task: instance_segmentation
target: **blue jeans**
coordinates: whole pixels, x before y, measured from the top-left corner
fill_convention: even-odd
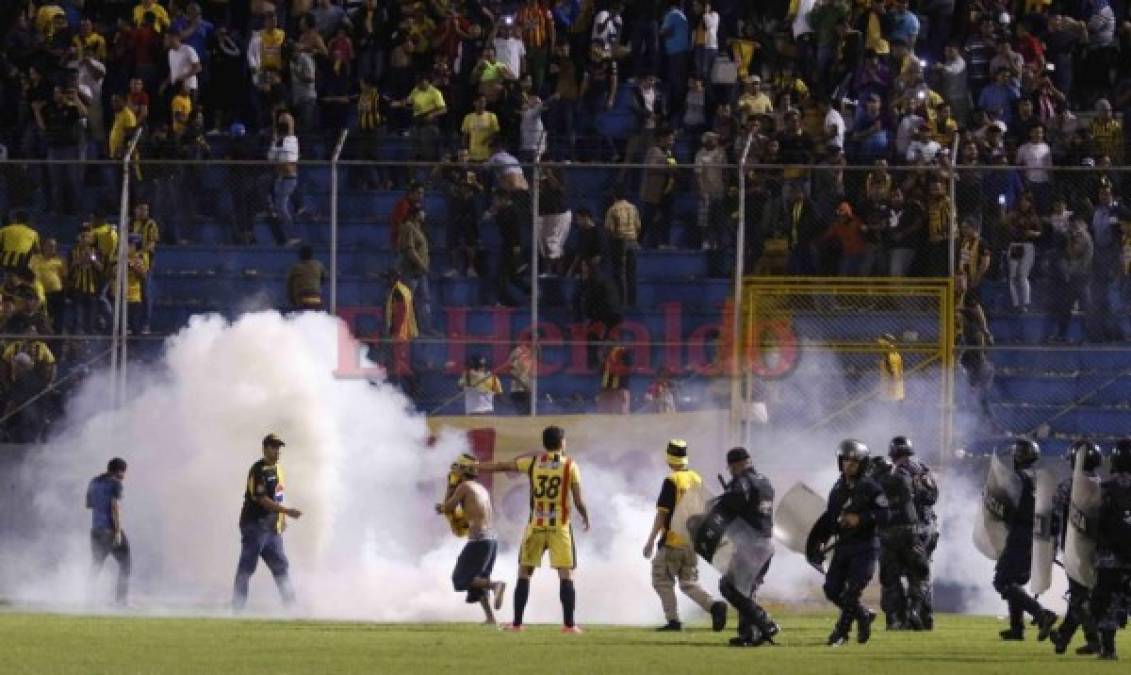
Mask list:
[[[290,204],[291,198],[297,187],[297,178],[280,176],[275,179],[273,190],[273,199],[278,223],[272,226],[273,233],[278,243],[282,244],[289,240],[294,238],[294,222]]]
[[[256,569],[259,558],[262,558],[274,577],[284,604],[293,604],[294,596],[288,577],[289,563],[284,550],[282,536],[270,525],[256,522],[241,526],[241,552],[234,584],[233,605],[234,609],[242,609],[247,601],[249,581]]]

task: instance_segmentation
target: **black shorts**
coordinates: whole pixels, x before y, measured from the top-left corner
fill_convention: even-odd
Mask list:
[[[471,540],[465,545],[458,558],[452,577],[453,586],[455,591],[467,591],[466,602],[471,603],[478,602],[484,593],[484,589],[470,588],[471,582],[477,578],[490,578],[495,563],[497,550],[497,542],[493,539]]]

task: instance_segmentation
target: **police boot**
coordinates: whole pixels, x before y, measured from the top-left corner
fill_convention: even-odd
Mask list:
[[[1059,654],[1065,654],[1071,638],[1064,630],[1062,625],[1061,629],[1054,630],[1050,635],[1050,640],[1054,648],[1054,653]]]
[[[1008,629],[1000,631],[999,634],[1002,640],[1009,641],[1020,641],[1024,640],[1024,629],[1019,627],[1012,627]]]
[[[759,633],[754,641],[756,646],[767,643],[774,645],[773,638],[780,633],[780,627],[776,622],[768,621],[759,625]]]
[[[900,614],[896,612],[885,612],[885,630],[892,631],[899,631],[906,630],[907,626],[906,622]]]
[[[1075,655],[1092,656],[1099,654],[1100,650],[1100,646],[1098,640],[1092,640],[1075,650]]]
[[[656,629],[659,632],[677,632],[682,630],[682,623],[678,620],[669,620],[665,625],[661,626]]]
[[[1042,610],[1035,619],[1038,627],[1038,641],[1042,641],[1048,638],[1052,632],[1058,618],[1056,614],[1049,610]]]
[[[1110,629],[1105,629],[1100,631],[1100,638],[1098,658],[1104,660],[1117,660],[1115,644],[1115,631]]]
[[[850,612],[842,611],[833,631],[829,636],[827,642],[828,646],[837,647],[847,643],[853,618]]]
[[[865,607],[860,607],[857,614],[857,642],[861,644],[867,643],[870,638],[872,624],[877,616],[875,612]]]

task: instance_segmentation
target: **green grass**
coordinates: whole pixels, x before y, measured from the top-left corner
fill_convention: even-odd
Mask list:
[[[778,646],[735,650],[724,645],[730,633],[716,634],[699,627],[676,634],[659,634],[647,628],[589,626],[584,635],[560,635],[557,626],[534,626],[522,634],[503,633],[472,624],[411,624],[389,625],[303,621],[272,621],[68,616],[43,614],[0,613],[0,673],[115,673],[253,673],[257,675],[292,673],[410,673],[424,675],[441,672],[482,673],[729,673],[733,672],[796,673],[911,673],[1049,673],[1126,672],[1127,663],[1098,662],[1092,658],[1053,655],[1050,643],[1037,643],[1032,629],[1023,643],[1001,643],[998,638],[999,622],[988,618],[940,616],[934,634],[876,632],[871,643],[831,649],[823,646],[833,618],[827,614],[784,614],[777,617],[783,628]],[[1123,633],[1120,647],[1126,659],[1131,659],[1131,640]]]

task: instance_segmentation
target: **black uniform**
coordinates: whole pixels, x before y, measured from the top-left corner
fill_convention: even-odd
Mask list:
[[[924,535],[924,526],[917,506],[914,476],[909,462],[901,462],[888,470],[877,471],[874,477],[883,489],[889,505],[890,521],[879,530],[881,546],[880,564],[881,606],[886,616],[888,629],[923,628],[923,616],[929,611],[930,601],[928,540]],[[904,577],[908,582],[905,590]]]
[[[1010,629],[1001,635],[1007,639],[1021,639],[1024,629],[1024,614],[1028,613],[1036,619],[1048,623],[1042,626],[1041,633],[1046,638],[1056,617],[1025,591],[1024,586],[1030,580],[1033,538],[1035,485],[1032,471],[1027,468],[1016,468],[1015,472],[1021,481],[1022,489],[1018,505],[1008,516],[1008,532],[1004,551],[997,561],[993,583],[995,590],[1007,601],[1009,609]]]
[[[720,506],[725,512],[743,520],[756,533],[768,541],[772,536],[774,490],[768,478],[750,467],[731,480],[720,500]],[[759,640],[768,640],[779,631],[766,612],[755,600],[755,592],[764,579],[772,559],[767,559],[755,575],[753,588],[749,595],[742,594],[735,586],[729,572],[720,579],[720,593],[737,611],[739,616],[738,631],[739,640],[749,643],[755,643],[754,628],[759,631]],[[742,564],[743,547],[741,541],[733,565]]]
[[[1100,634],[1100,658],[1115,658],[1115,631],[1124,624],[1131,609],[1131,467],[1117,467],[1113,456],[1112,477],[1101,485],[1101,504],[1098,526],[1098,535],[1096,565],[1097,569],[1097,584],[1093,590],[1090,607]]]
[[[875,615],[860,602],[861,594],[873,576],[879,551],[877,528],[886,526],[890,519],[887,499],[882,488],[873,480],[864,476],[850,481],[842,476],[833,487],[828,500],[828,509],[824,517],[830,522],[837,524],[838,542],[827,572],[823,589],[827,598],[841,609],[834,635],[847,635],[854,620],[862,627],[871,623]],[[843,514],[855,514],[860,518],[858,526],[851,528],[839,524]]]
[[[1066,615],[1052,638],[1057,646],[1058,651],[1063,652],[1071,640],[1077,628],[1082,626],[1088,646],[1098,644],[1096,626],[1089,609],[1090,589],[1068,576],[1068,603]],[[1051,528],[1057,547],[1060,551],[1064,550],[1069,523],[1069,513],[1073,480],[1070,476],[1059,484],[1053,499]]]

